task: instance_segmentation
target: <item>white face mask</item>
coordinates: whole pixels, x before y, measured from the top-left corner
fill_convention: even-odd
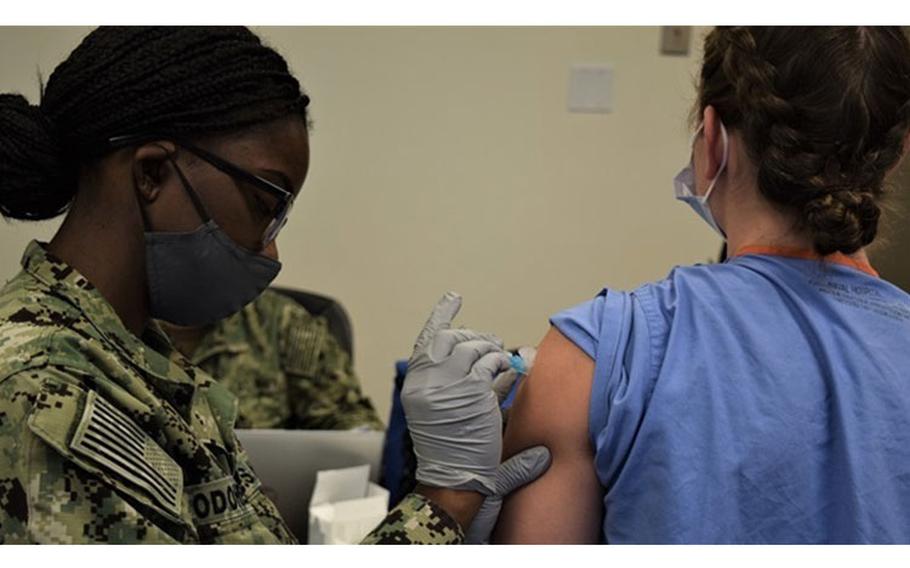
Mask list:
[[[726,240],[726,235],[716,222],[708,204],[708,200],[719,178],[723,172],[727,163],[729,150],[727,132],[722,122],[720,123],[724,150],[721,164],[716,175],[711,181],[707,190],[704,195],[700,196],[695,193],[694,158],[690,158],[690,163],[679,172],[673,181],[676,199],[688,203],[697,214],[701,217],[718,233]],[[690,147],[694,145],[695,139],[703,128],[703,122],[693,135]]]

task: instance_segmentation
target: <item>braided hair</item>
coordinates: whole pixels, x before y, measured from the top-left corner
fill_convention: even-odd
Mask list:
[[[910,43],[899,27],[732,27],[714,29],[705,39],[697,109],[702,112],[711,104],[728,127],[739,130],[757,170],[759,190],[769,201],[796,215],[800,229],[811,237],[817,254],[851,253],[873,242],[877,233],[887,172],[900,160],[910,125]]]
[[[110,151],[109,139],[116,136],[148,134],[193,137],[234,131],[296,113],[306,122],[307,97],[280,54],[261,43],[259,38],[245,27],[100,27],[91,32],[50,76],[39,105],[31,105],[22,95],[0,94],[0,214],[8,218],[31,220],[52,218],[67,210],[76,192],[80,168]]]

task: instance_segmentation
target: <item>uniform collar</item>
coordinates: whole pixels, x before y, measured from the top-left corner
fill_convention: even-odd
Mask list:
[[[156,324],[150,323],[143,334],[144,343],[126,328],[111,305],[91,283],[75,269],[48,251],[45,244],[33,240],[27,247],[22,259],[23,269],[48,287],[52,293],[75,307],[92,326],[101,339],[118,351],[134,366],[141,370],[154,387],[160,390],[181,411],[190,404],[195,388],[195,375],[192,364],[184,358],[172,356],[174,349],[167,337]]]
[[[766,255],[815,260],[821,260],[835,264],[847,266],[865,273],[876,278],[880,277],[878,273],[869,262],[855,259],[842,253],[838,253],[822,256],[810,249],[791,247],[786,247],[755,245],[746,245],[735,251],[731,258],[747,255]]]

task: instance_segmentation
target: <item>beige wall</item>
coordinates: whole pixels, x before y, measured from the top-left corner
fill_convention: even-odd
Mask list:
[[[447,289],[458,290],[466,299],[460,323],[500,334],[510,346],[537,342],[546,331],[548,315],[593,296],[604,286],[627,288],[665,275],[674,264],[704,261],[716,254],[720,241],[687,207],[673,200],[671,179],[688,158],[686,118],[691,101],[702,31],[697,29],[690,58],[658,55],[659,28],[259,28],[259,32],[285,55],[313,100],[312,168],[310,177],[278,245],[284,266],[278,284],[323,292],[339,298],[351,313],[355,328],[356,362],[365,387],[384,417],[388,410],[394,359],[408,356],[413,340],[434,301]],[[18,91],[37,99],[36,65],[47,75],[88,30],[84,28],[0,28],[0,92]],[[565,109],[569,66],[576,63],[609,63],[615,70],[615,112],[608,115],[569,114]],[[0,283],[13,275],[28,238],[49,238],[57,224],[0,224]]]

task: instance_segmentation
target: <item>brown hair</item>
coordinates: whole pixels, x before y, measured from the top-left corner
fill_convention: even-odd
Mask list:
[[[738,130],[756,167],[759,189],[767,200],[795,214],[801,229],[811,237],[818,254],[841,252],[849,254],[872,242],[877,232],[886,174],[900,159],[910,123],[910,43],[899,27],[731,27],[714,29],[705,40],[697,106],[700,116],[709,104],[715,108],[727,128]]]

